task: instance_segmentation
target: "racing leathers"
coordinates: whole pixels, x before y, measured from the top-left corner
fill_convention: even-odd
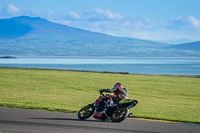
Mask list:
[[[128,98],[128,90],[127,89],[122,87],[117,87],[119,88],[105,89],[101,89],[100,92],[104,92],[113,93],[114,91],[114,95],[110,95],[110,96],[113,100],[114,103],[118,103],[120,101],[125,98],[125,99]]]

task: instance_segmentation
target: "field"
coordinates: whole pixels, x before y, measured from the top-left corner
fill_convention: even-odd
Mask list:
[[[0,68],[0,106],[23,108],[48,110],[55,111],[70,112],[77,113],[81,107],[93,102],[99,95],[98,90],[104,88],[112,88],[116,82],[121,82],[129,91],[129,98],[137,99],[139,101],[138,105],[129,111],[133,113],[133,117],[159,119],[184,122],[200,123],[200,78],[197,76],[172,76],[150,75],[119,74],[109,73],[83,72],[70,71],[52,70],[25,69],[11,68]]]

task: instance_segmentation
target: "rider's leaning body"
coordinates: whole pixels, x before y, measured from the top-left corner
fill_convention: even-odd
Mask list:
[[[121,83],[117,83],[113,86],[115,87],[111,89],[101,89],[100,92],[104,92],[113,93],[114,91],[114,95],[110,95],[114,102],[115,103],[116,103],[123,99],[127,99],[128,97],[128,91],[125,87],[124,89],[123,86]]]

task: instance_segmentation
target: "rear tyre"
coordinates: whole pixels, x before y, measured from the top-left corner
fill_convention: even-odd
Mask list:
[[[120,108],[116,110],[112,113],[111,118],[110,118],[112,122],[120,122],[126,119],[128,112],[128,108],[126,107],[124,108]]]
[[[89,105],[88,105],[84,107],[78,112],[78,116],[80,120],[83,120],[88,118],[93,114],[95,109],[94,107],[95,106],[91,104]]]

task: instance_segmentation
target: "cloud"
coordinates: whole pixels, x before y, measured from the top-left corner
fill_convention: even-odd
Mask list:
[[[94,13],[96,13],[100,16],[104,18],[107,18],[111,20],[114,19],[114,20],[118,19],[122,19],[122,18],[121,14],[117,13],[113,13],[109,10],[96,9],[95,8]]]
[[[12,4],[9,4],[5,9],[6,13],[7,13],[11,15],[20,15],[21,14],[21,10],[16,6]]]
[[[195,18],[196,17],[191,16],[187,16],[188,20],[189,24],[190,23],[195,27],[196,27],[200,28],[200,21]]]
[[[73,11],[69,11],[69,16],[72,18],[76,20],[77,19],[81,19],[81,16],[77,13]]]
[[[129,29],[130,36],[131,36],[142,39],[153,40],[159,41],[168,40],[180,40],[185,39],[195,41],[200,40],[200,21],[194,17],[192,16],[177,16],[168,21],[161,22],[157,22],[150,20],[138,20],[138,23],[137,20],[132,23],[133,24],[135,29],[134,31],[132,30],[131,32]],[[137,24],[137,27],[135,27],[136,26]]]
[[[3,7],[0,8],[0,18],[6,18],[18,16],[22,15],[22,13],[20,9],[21,8],[19,8],[16,6],[12,4],[8,4],[7,6]]]
[[[168,23],[167,28],[174,30],[193,30],[197,29],[195,30],[200,30],[200,21],[194,17],[192,16],[178,16],[176,17],[170,21]]]
[[[92,9],[94,10],[79,12],[69,11],[68,17],[67,15],[68,20],[74,20],[78,21],[76,20],[87,21],[106,21],[111,20],[109,21],[114,20],[120,20],[122,19],[122,15],[118,13],[113,13],[109,10],[96,9]]]

